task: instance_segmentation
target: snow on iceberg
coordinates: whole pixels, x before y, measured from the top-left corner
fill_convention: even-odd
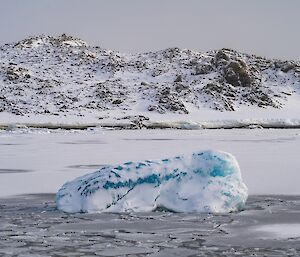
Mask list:
[[[239,166],[234,156],[228,153],[217,151],[205,151],[194,153],[190,155],[184,155],[158,161],[127,162],[117,166],[106,166],[93,173],[85,175],[63,185],[56,195],[56,202],[58,209],[67,212],[104,212],[151,211],[162,208],[176,212],[227,212],[240,210],[244,207],[247,197],[247,188],[242,180]]]

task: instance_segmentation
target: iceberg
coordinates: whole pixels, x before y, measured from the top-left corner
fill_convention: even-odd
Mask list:
[[[65,183],[57,193],[55,198],[57,208],[65,212],[73,213],[78,212],[143,212],[159,210],[167,210],[175,212],[197,212],[214,213],[238,211],[243,209],[248,195],[246,185],[243,183],[239,166],[235,157],[229,153],[209,150],[164,159],[158,161],[146,160],[142,162],[127,162],[120,165],[112,166],[106,166],[93,173],[82,176],[70,182]]]

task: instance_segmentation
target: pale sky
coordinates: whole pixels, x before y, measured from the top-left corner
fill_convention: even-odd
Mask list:
[[[58,35],[64,33],[80,37],[92,45],[96,45],[106,48],[123,52],[139,52],[154,51],[175,46],[200,51],[219,49],[225,47],[273,58],[300,60],[300,0],[153,0],[149,1],[143,0],[0,0],[0,44],[15,42],[29,36],[42,34],[51,35]]]

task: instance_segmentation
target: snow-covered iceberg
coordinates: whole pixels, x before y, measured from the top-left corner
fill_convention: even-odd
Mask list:
[[[68,212],[103,212],[152,211],[160,208],[178,212],[227,212],[240,210],[243,208],[247,198],[247,188],[242,180],[239,166],[234,156],[228,153],[217,151],[205,151],[203,152],[198,152],[188,155],[183,155],[157,161],[146,160],[142,162],[127,162],[117,166],[106,166],[93,173],[85,175],[63,185],[56,195],[56,202],[58,209]]]

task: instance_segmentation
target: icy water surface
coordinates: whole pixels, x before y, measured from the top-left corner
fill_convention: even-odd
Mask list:
[[[280,196],[280,194],[300,195],[299,181],[300,177],[299,169],[300,165],[300,130],[205,130],[191,131],[167,130],[110,131],[103,130],[87,131],[72,131],[26,130],[0,131],[0,256],[118,256],[240,256],[300,256],[300,196]],[[92,214],[66,214],[57,210],[53,201],[54,193],[67,181],[107,165],[147,159],[158,159],[207,149],[213,149],[227,151],[235,155],[241,167],[242,176],[249,189],[250,196],[245,211],[238,213],[213,215],[209,214],[183,214],[158,212],[152,213]]]
[[[65,182],[98,169],[106,165],[114,165],[130,161],[139,161],[147,159],[159,159],[210,149],[226,151],[233,154],[237,159],[240,165],[243,179],[249,189],[249,194],[289,194],[300,195],[300,173],[296,167],[300,167],[300,129],[263,129],[195,130],[191,131],[185,130],[103,130],[99,129],[83,131],[44,130],[24,129],[22,130],[8,131],[0,130],[0,196],[7,196],[24,194],[55,193]]]
[[[67,214],[57,210],[53,201],[54,194],[41,194],[37,195],[26,195],[0,199],[0,256],[118,256],[160,256],[164,257],[173,256],[292,256],[300,256],[300,232],[290,228],[300,225],[300,196],[251,196],[244,211],[237,213],[215,215],[211,214],[184,214],[163,212],[143,213],[125,213],[117,214],[113,213],[91,214]],[[277,233],[279,227],[281,232]]]

